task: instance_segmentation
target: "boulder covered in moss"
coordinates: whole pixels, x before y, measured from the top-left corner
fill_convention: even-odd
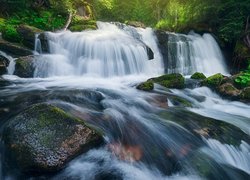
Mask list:
[[[36,34],[39,34],[43,32],[43,31],[35,27],[30,26],[26,25],[19,25],[17,28],[18,35],[19,34],[22,38],[22,43],[26,46],[32,49],[36,48],[35,47],[35,38]]]
[[[211,88],[214,89],[218,87],[221,83],[224,77],[221,73],[220,73],[213,75],[203,80],[201,83],[202,86],[206,86]]]
[[[16,75],[23,78],[32,78],[35,70],[34,63],[33,65],[35,57],[36,56],[24,56],[26,57],[21,57],[16,60],[14,75]]]
[[[152,91],[154,89],[154,85],[152,81],[145,81],[147,82],[140,83],[136,88],[140,90],[147,91]]]
[[[3,135],[3,139],[12,159],[14,159],[23,172],[53,172],[62,169],[70,160],[78,155],[91,149],[101,144],[103,140],[102,135],[91,127],[83,122],[83,121],[72,117],[60,109],[52,105],[46,104],[37,104],[16,116],[8,122],[4,128]]]
[[[173,74],[169,74],[163,75],[159,77],[154,78],[147,80],[161,85],[167,88],[173,88],[180,89],[184,88],[185,83],[185,79],[181,74],[175,73]]]
[[[191,76],[191,79],[202,80],[206,79],[206,77],[203,73],[197,72],[195,73]]]

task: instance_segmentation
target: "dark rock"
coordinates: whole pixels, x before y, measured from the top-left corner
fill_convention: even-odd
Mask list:
[[[18,25],[17,31],[23,39],[23,42],[22,43],[26,46],[32,49],[36,48],[35,47],[35,38],[36,34],[39,34],[43,32],[43,31],[37,28],[31,26],[25,25],[20,25],[19,27]]]
[[[136,88],[140,90],[147,91],[152,91],[154,89],[154,85],[153,82],[149,81],[145,81],[147,82],[144,82],[138,85]]]
[[[163,58],[165,72],[167,73],[168,65],[168,42],[169,36],[165,31],[157,30],[155,33],[158,40],[158,46]]]
[[[239,99],[241,91],[237,89],[237,88],[232,85],[234,84],[229,83],[226,83],[222,84],[222,85],[218,87],[218,90],[219,94],[223,96],[224,97],[231,98],[229,99],[235,100]]]
[[[25,56],[32,55],[33,53],[33,51],[29,49],[18,44],[12,43],[9,42],[4,40],[0,40],[0,50],[5,52],[13,56],[14,57]]]
[[[191,79],[201,80],[206,79],[206,77],[203,73],[197,72],[195,73],[191,76]]]
[[[185,78],[180,74],[165,74],[167,75],[162,75],[162,76],[150,79],[147,81],[151,81],[153,82],[161,85],[167,88],[173,88],[180,89],[184,88],[185,82]]]
[[[150,48],[146,45],[145,44],[146,48],[148,57],[148,60],[153,60],[154,58],[154,54],[151,48]]]
[[[24,56],[26,57],[21,57],[16,60],[15,71],[14,70],[14,75],[16,75],[23,78],[32,78],[34,73],[35,67],[34,69],[34,64],[33,66],[35,56]]]
[[[48,43],[49,40],[46,34],[47,33],[41,33],[41,35],[40,33],[38,37],[41,43],[41,48],[43,53],[49,53],[49,41]]]
[[[0,56],[0,75],[6,74],[8,72],[7,69],[7,68],[9,64],[9,60],[5,57],[1,55]]]
[[[98,132],[84,123],[83,121],[70,116],[60,109],[54,106],[46,104],[37,104],[16,116],[7,123],[3,132],[3,138],[6,146],[11,156],[16,162],[23,172],[51,172],[59,170],[63,168],[67,162],[81,153],[85,152],[103,142],[102,135]]]

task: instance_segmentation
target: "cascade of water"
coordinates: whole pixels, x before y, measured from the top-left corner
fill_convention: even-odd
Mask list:
[[[136,39],[125,31],[118,28],[116,25],[108,23],[103,23],[99,22],[98,25],[99,29],[94,31],[86,31],[74,33],[68,31],[57,33],[48,33],[49,42],[51,55],[41,56],[39,63],[35,63],[36,71],[35,76],[38,77],[59,76],[64,75],[78,75],[76,76],[87,75],[103,77],[121,76],[133,74],[150,74],[159,73],[161,68],[160,63],[152,64],[148,59],[146,43],[141,40]],[[153,40],[147,40],[149,47],[153,41],[153,50],[157,49],[155,38],[152,32],[146,37]],[[63,69],[66,73],[59,72],[58,69]],[[148,33],[145,31],[140,31],[141,34]],[[155,56],[159,58],[159,55]]]
[[[35,54],[41,54],[42,53],[42,49],[41,42],[39,38],[39,35],[41,34],[35,34],[35,49],[34,47]]]
[[[8,59],[9,60],[9,64],[7,68],[8,72],[8,74],[12,75],[14,73],[15,67],[15,63],[14,58],[1,51],[0,50],[0,55],[1,55]]]
[[[212,139],[210,139],[206,140],[206,141],[208,145],[213,151],[212,153],[209,153],[210,155],[215,157],[216,160],[222,163],[228,164],[234,167],[242,170],[250,174],[250,145],[243,141],[242,142],[239,148],[232,145],[224,144],[223,144],[216,140]]]
[[[167,48],[168,55],[165,59],[167,66],[166,71],[169,73],[181,73],[185,75],[189,75],[195,72],[202,72],[206,74],[212,74],[220,72],[224,74],[228,74],[228,72],[224,60],[223,56],[217,43],[213,37],[209,34],[205,34],[201,36],[192,32],[189,35],[169,33],[168,36],[168,50]]]

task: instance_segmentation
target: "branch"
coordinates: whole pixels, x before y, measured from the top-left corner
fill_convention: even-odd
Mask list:
[[[65,32],[67,30],[69,25],[70,25],[72,18],[72,13],[70,12],[68,19],[63,29]]]
[[[249,19],[250,17],[248,15],[246,23],[245,32],[249,31],[248,30],[249,24]]]

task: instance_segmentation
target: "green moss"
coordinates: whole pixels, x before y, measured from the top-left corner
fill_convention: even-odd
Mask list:
[[[3,32],[5,25],[6,21],[4,20],[6,19],[0,18],[0,32]]]
[[[18,33],[16,29],[16,26],[12,25],[6,25],[3,30],[2,34],[3,38],[9,41],[14,42],[20,42],[22,39],[20,35]]]
[[[223,79],[224,78],[222,74],[218,73],[219,74],[216,74],[207,78],[206,79],[202,81],[201,85],[203,86],[207,86],[211,88],[215,88],[220,85]]]
[[[136,88],[140,90],[146,91],[150,91],[154,89],[154,85],[152,81],[148,81],[144,82],[138,85]]]
[[[98,28],[94,25],[74,25],[76,26],[72,26],[68,29],[70,29],[70,31],[75,32],[79,32],[85,30],[95,30]]]
[[[151,81],[155,83],[157,83],[167,88],[175,88],[180,89],[184,88],[185,78],[180,74],[165,74],[167,75],[162,75],[162,76],[150,79],[149,81]]]
[[[200,80],[206,79],[206,76],[202,73],[197,72],[195,73],[191,76],[191,79],[195,79]]]

